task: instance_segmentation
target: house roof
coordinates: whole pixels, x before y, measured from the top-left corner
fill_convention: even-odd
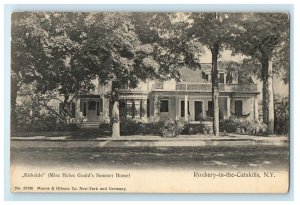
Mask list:
[[[198,68],[194,70],[191,69],[186,67],[182,67],[184,68],[180,68],[179,70],[181,81],[193,83],[207,83],[208,81],[202,78],[202,74],[203,70]]]
[[[211,69],[212,65],[209,63],[207,64],[201,64],[201,68],[192,69],[187,67],[183,67],[179,69],[180,76],[180,80],[185,82],[194,83],[208,83],[208,80],[202,77],[211,73]],[[248,75],[248,76],[241,75],[244,74],[237,71],[241,70],[239,68],[239,64],[235,62],[229,62],[231,61],[227,62],[218,62],[218,71],[231,72],[233,71],[238,73],[240,79],[239,80],[240,83],[253,83],[252,77]]]

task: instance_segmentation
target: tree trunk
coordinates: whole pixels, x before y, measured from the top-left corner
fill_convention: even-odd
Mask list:
[[[274,134],[274,103],[273,86],[273,79],[272,64],[272,60],[269,60],[268,73],[268,99],[269,97],[268,106],[268,133],[270,134]]]
[[[17,80],[12,77],[11,80],[11,131],[16,131],[17,127],[17,118],[16,107],[17,93],[19,89],[19,86]]]
[[[263,83],[262,90],[263,98],[262,102],[263,116],[263,123],[268,124],[268,92],[267,88],[268,86],[267,81],[268,83],[268,73],[267,75],[268,67],[268,57],[263,57],[262,60],[261,65],[262,63],[262,79]]]
[[[263,86],[262,90],[263,94],[263,121],[268,127],[268,134],[274,134],[274,105],[273,86],[273,77],[272,64],[272,60],[268,56],[264,56],[261,63],[262,65],[262,72]]]
[[[214,134],[215,136],[219,136],[219,96],[218,81],[218,77],[217,62],[219,51],[219,44],[215,42],[211,50],[212,56],[212,69],[211,73],[212,77],[212,95],[213,113],[214,117],[213,118],[213,128]]]
[[[112,121],[112,138],[119,138],[120,136],[120,124],[119,107],[119,87],[120,87],[118,82],[112,82],[112,84],[111,101],[113,105],[112,108],[111,123]]]

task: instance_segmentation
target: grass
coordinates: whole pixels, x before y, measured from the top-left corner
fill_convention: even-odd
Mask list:
[[[80,138],[88,139],[92,139],[101,137],[103,138],[107,138],[111,136],[111,132],[110,130],[96,129],[76,129],[78,130],[70,131],[65,131],[39,132],[14,132],[10,135],[13,137],[30,137],[37,136],[54,137],[71,136],[71,138],[76,139],[82,139]]]

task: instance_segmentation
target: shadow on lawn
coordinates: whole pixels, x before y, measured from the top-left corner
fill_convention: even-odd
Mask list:
[[[111,135],[111,130],[107,129],[91,128],[87,129],[77,129],[66,131],[57,131],[37,132],[11,132],[11,137],[52,137],[50,138],[57,137],[67,137],[70,139],[78,139],[76,140],[84,139],[88,139],[105,138],[109,138]]]

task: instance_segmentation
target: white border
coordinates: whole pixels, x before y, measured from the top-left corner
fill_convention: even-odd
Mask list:
[[[299,78],[299,47],[295,45],[300,45],[298,40],[300,35],[299,32],[299,6],[299,0],[275,0],[271,1],[261,0],[255,0],[249,1],[249,0],[241,2],[240,0],[227,0],[226,4],[273,4],[273,5],[280,4],[294,4],[294,67],[292,79],[294,79],[294,82],[291,82],[291,96],[293,96],[293,106],[295,106],[292,114],[295,118],[291,119],[294,123],[294,127],[292,128],[294,132],[294,160],[295,164],[294,171],[295,175],[294,182],[294,202],[290,202],[286,201],[285,203],[294,203],[299,202],[299,178],[297,173],[299,173],[299,165],[298,160],[299,153],[298,149],[299,145],[299,139],[298,141],[299,132],[297,128],[296,129],[299,116],[299,111],[296,107],[299,103],[299,98],[297,94],[298,93],[299,83],[298,76]],[[65,1],[59,0],[45,1],[33,0],[24,2],[20,0],[4,0],[2,4],[1,17],[1,23],[0,25],[4,26],[4,17],[2,13],[4,10],[4,4],[50,4],[73,4],[89,3],[96,4],[100,3],[113,4],[123,4],[126,2],[119,0],[102,1],[90,0],[84,0],[86,1],[79,0]],[[201,3],[218,4],[225,4],[225,2],[220,0],[216,0],[204,1],[200,2],[196,0],[179,1],[171,0],[164,0],[166,1],[159,0],[143,1],[131,0],[127,0],[126,4],[150,3],[157,4],[197,4]],[[0,99],[5,99],[4,98],[4,89],[8,89],[3,86],[4,78],[4,69],[1,69],[0,80]],[[4,34],[5,33],[1,32],[1,36],[0,43],[1,47],[0,56],[0,62],[4,62]],[[4,101],[2,100],[0,102],[0,113],[4,113]],[[8,118],[2,114],[0,122],[4,122]],[[0,181],[4,181],[3,169],[0,169],[1,176]],[[4,167],[4,159],[5,158],[1,157],[1,161],[0,167]],[[253,196],[246,195],[249,196],[242,200],[253,200]],[[3,186],[0,186],[1,197],[3,201]],[[3,123],[1,123],[0,128],[3,134],[4,127]],[[3,136],[0,145],[2,148],[4,147]],[[215,195],[211,196],[211,200],[219,200],[214,196]],[[32,202],[25,202],[26,205],[28,203],[32,204]],[[228,202],[222,202],[222,204],[227,204]],[[272,200],[272,196],[270,196],[269,200]],[[189,197],[187,196],[186,200],[189,200]],[[126,202],[122,202],[122,204],[126,204]],[[132,201],[127,204],[132,204]],[[277,204],[272,202],[268,203]],[[34,203],[40,203],[39,201]],[[72,204],[77,202],[71,202]],[[173,204],[176,202],[170,202]],[[69,197],[72,198],[71,194]],[[231,204],[234,202],[229,202]]]

